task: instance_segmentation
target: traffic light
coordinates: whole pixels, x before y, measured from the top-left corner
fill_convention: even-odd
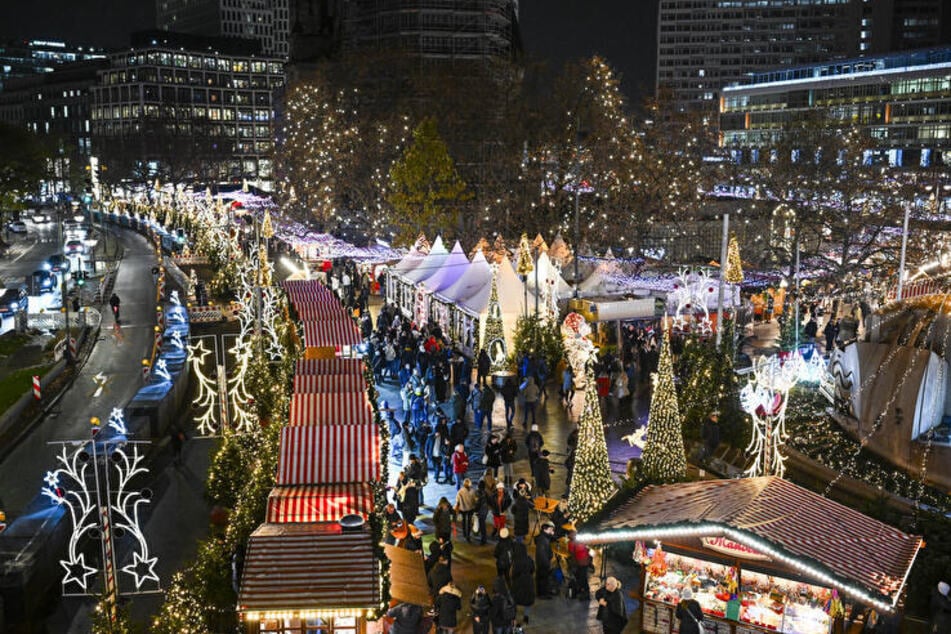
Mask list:
[[[80,270],[75,272],[76,276],[76,285],[81,286],[85,285],[86,271]]]
[[[71,278],[75,281],[73,282],[78,281],[78,277],[79,271],[72,271],[71,274]]]

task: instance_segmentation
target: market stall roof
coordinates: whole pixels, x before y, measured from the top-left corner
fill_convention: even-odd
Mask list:
[[[302,393],[296,390],[299,379],[316,379],[341,378],[332,376],[328,377],[309,375],[295,376],[295,391],[290,404],[289,425],[308,425],[332,423],[343,424],[373,424],[373,413],[365,391],[333,392]]]
[[[337,301],[332,291],[315,278],[308,280],[285,280],[283,284],[285,291],[292,302],[321,301]]]
[[[266,521],[272,523],[295,523],[336,522],[349,513],[360,515],[366,520],[374,510],[374,499],[372,487],[369,483],[350,483],[348,484],[308,485],[274,487],[269,494]]]
[[[705,481],[649,487],[593,525],[585,528],[579,538],[589,544],[654,539],[670,539],[722,535],[853,595],[888,609],[896,603],[922,542],[922,537],[908,534],[778,477],[766,476],[754,478]]]
[[[554,291],[557,298],[564,298],[570,296],[573,291],[572,287],[565,281],[560,272],[555,266],[547,253],[543,252],[538,256],[535,266],[537,273],[538,285],[543,288],[547,283],[550,276],[554,281]],[[535,282],[536,274],[534,271],[527,276],[528,289],[534,290],[536,286]]]
[[[258,527],[250,537],[242,575],[237,607],[239,612],[263,615],[292,611],[321,610],[347,611],[371,610],[380,606],[380,565],[374,553],[370,531],[342,532],[337,524],[281,524],[265,523]]]
[[[323,424],[284,427],[281,431],[277,484],[286,485],[361,482],[372,482],[380,479],[381,475],[379,430],[376,424]]]
[[[607,295],[619,293],[623,290],[614,282],[613,278],[621,273],[620,265],[609,248],[603,257],[598,263],[595,268],[579,285],[579,290],[581,294],[589,296],[596,295]]]
[[[426,579],[426,573],[422,553],[418,551],[413,551],[387,544],[383,546],[387,557],[391,562],[390,573],[391,579],[390,594],[392,599],[425,607],[429,607],[432,603]]]
[[[332,301],[306,302],[294,301],[293,305],[298,315],[302,321],[322,321],[347,319],[352,318],[348,312],[335,297]]]
[[[470,265],[469,261],[458,240],[449,254],[443,261],[440,268],[424,282],[427,290],[434,292],[440,291],[449,287],[459,279],[463,275]]]
[[[337,320],[304,321],[303,325],[305,346],[310,347],[351,346],[359,344],[362,340],[359,330],[354,322],[347,316],[346,318]]]
[[[423,250],[418,249],[414,246],[397,264],[392,267],[392,272],[399,275],[404,275],[418,266],[426,257],[428,252]]]
[[[302,359],[298,360],[295,365],[295,375],[326,375],[357,374],[362,376],[365,368],[363,359],[349,358],[334,358],[332,359],[312,359],[308,360]]]
[[[435,292],[435,298],[450,303],[458,303],[462,308],[467,309],[477,316],[488,302],[492,272],[483,252],[480,250],[475,254],[469,266],[458,280],[446,289]]]
[[[366,382],[363,375],[317,375],[312,374],[308,375],[294,375],[294,391],[299,394],[365,392],[366,388]]]
[[[403,273],[403,277],[410,282],[416,284],[424,282],[434,275],[438,272],[449,255],[444,245],[441,236],[437,236],[430,250],[425,259],[410,271]]]

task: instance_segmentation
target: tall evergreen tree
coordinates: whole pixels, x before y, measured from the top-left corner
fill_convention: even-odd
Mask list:
[[[584,522],[600,510],[617,489],[611,477],[608,455],[595,379],[593,359],[589,359],[586,368],[586,382],[584,403],[579,422],[579,433],[576,457],[568,503],[570,511],[578,522]]]
[[[674,383],[673,365],[670,350],[669,332],[665,329],[660,355],[658,368],[650,406],[647,439],[643,454],[641,470],[645,479],[652,483],[670,483],[684,480],[686,476],[686,458],[677,395]]]

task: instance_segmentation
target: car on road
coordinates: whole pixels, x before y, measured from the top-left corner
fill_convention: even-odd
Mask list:
[[[71,264],[68,258],[61,254],[54,254],[47,259],[46,264],[49,270],[56,273],[63,272],[70,272]]]
[[[63,223],[63,233],[68,238],[84,239],[88,235],[90,228],[88,224],[81,222],[68,221]]]
[[[28,306],[28,297],[25,285],[10,287],[6,288],[0,298],[0,316],[13,315],[22,310],[26,310]]]
[[[41,210],[37,210],[32,212],[31,219],[34,224],[44,224],[48,223],[52,221],[52,217],[48,212]]]
[[[33,272],[31,279],[31,288],[32,294],[37,295],[53,291],[56,284],[56,278],[54,273],[48,270],[38,270]]]
[[[71,239],[66,241],[64,248],[64,252],[66,255],[85,254],[85,245],[82,240],[76,239]]]
[[[14,220],[7,223],[7,228],[9,232],[16,233],[27,233],[27,228],[25,223],[21,220]]]

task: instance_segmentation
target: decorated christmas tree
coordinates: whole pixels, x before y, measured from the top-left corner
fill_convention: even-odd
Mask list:
[[[741,261],[738,242],[735,235],[731,235],[728,246],[727,260],[725,278],[726,282],[733,284],[738,284],[743,282],[744,278]]]
[[[641,471],[645,480],[652,483],[670,483],[684,480],[686,475],[686,459],[682,431],[682,427],[674,381],[673,368],[670,350],[669,332],[665,330],[649,412],[647,439],[641,465]]]
[[[597,393],[593,362],[590,358],[586,366],[586,383],[584,403],[579,422],[579,435],[575,463],[568,501],[570,511],[578,522],[585,522],[600,510],[617,489],[611,477],[606,441],[604,435],[602,417]]]
[[[491,371],[505,370],[508,352],[504,334],[504,328],[498,294],[498,273],[499,269],[497,264],[492,264],[492,276],[487,314],[481,347],[485,349],[492,363]]]

